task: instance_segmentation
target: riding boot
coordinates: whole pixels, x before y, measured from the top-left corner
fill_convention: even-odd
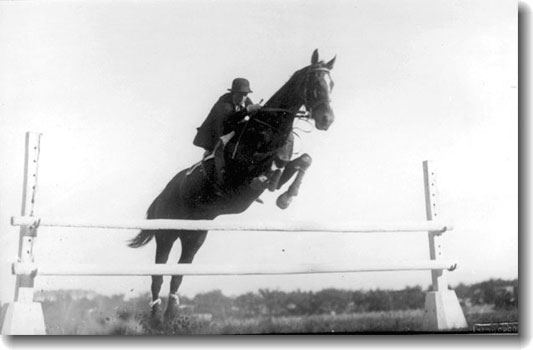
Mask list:
[[[226,164],[224,154],[225,147],[228,142],[232,139],[235,134],[235,130],[229,133],[220,137],[220,140],[215,147],[213,152],[214,156],[215,172],[214,181],[217,194],[221,195],[221,191],[224,187],[226,171]]]
[[[215,149],[214,167],[214,171],[213,182],[216,193],[220,196],[222,195],[222,189],[224,184],[225,176],[225,162],[223,152]]]

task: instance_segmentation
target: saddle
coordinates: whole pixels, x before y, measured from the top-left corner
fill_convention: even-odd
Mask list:
[[[224,154],[226,147],[236,134],[234,130],[220,137],[212,152],[206,152],[201,161],[195,164],[187,171],[186,175],[190,176],[198,167],[202,167],[207,178],[213,186],[218,194],[222,195],[227,182],[227,174],[231,172],[226,168],[226,162]],[[274,155],[274,159],[269,169],[264,174],[259,174],[251,180],[250,186],[257,190],[263,190],[267,188],[271,191],[275,191],[278,187],[278,183],[281,177],[282,170],[291,159],[294,139],[291,133],[286,143],[280,148],[275,151],[264,155],[265,159],[269,156]]]

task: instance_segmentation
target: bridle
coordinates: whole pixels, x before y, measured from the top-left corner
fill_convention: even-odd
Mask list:
[[[315,96],[314,103],[309,107],[308,92],[308,84],[311,74],[321,71],[325,72],[331,79],[330,74],[330,70],[325,67],[310,67],[307,72],[304,84],[303,96],[304,104],[305,108],[309,111],[309,114],[312,114],[312,110],[320,106],[331,102],[329,95],[329,87],[328,92],[325,97],[318,99],[317,100],[318,94],[315,89],[313,92]]]
[[[329,91],[325,98],[316,99],[317,95],[316,90],[314,91],[315,95],[315,99],[312,105],[309,107],[308,89],[308,85],[310,77],[313,73],[321,71],[325,72],[331,79],[330,74],[330,70],[325,67],[313,67],[311,66],[307,69],[303,85],[302,97],[299,99],[303,101],[303,106],[305,107],[306,111],[297,110],[297,111],[281,108],[263,108],[260,110],[265,112],[282,113],[286,113],[294,116],[297,118],[310,118],[313,109],[324,104],[332,102],[329,96]]]
[[[267,107],[261,109],[262,112],[281,113],[285,113],[295,117],[296,118],[307,119],[311,118],[312,112],[316,107],[332,102],[329,96],[330,89],[328,86],[328,92],[324,98],[316,99],[318,93],[314,89],[315,99],[311,106],[309,106],[308,91],[308,85],[310,77],[313,73],[321,71],[325,72],[330,78],[330,69],[323,67],[316,67],[310,66],[307,70],[303,85],[304,87],[302,92],[303,98],[299,98],[303,101],[303,105],[306,110],[304,111],[299,110],[295,111],[283,108]],[[232,156],[234,158],[240,143],[241,138],[245,131],[248,125],[248,123],[251,119],[248,118],[242,121],[246,123],[240,133],[234,150]],[[274,130],[278,130],[276,127],[258,119],[253,119],[257,123],[262,124]]]

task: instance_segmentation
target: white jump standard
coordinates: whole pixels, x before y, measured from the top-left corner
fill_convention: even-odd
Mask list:
[[[21,216],[12,218],[12,225],[21,227],[18,261],[13,264],[13,272],[17,277],[14,300],[9,306],[5,316],[2,334],[13,335],[46,334],[46,329],[41,304],[33,301],[34,281],[37,276],[129,276],[152,275],[254,275],[363,272],[429,270],[432,275],[432,291],[427,293],[425,307],[425,319],[426,331],[433,331],[466,328],[467,324],[455,292],[448,289],[446,273],[455,269],[458,264],[454,261],[443,260],[442,234],[453,228],[450,224],[439,222],[440,216],[435,174],[429,161],[423,162],[427,221],[421,222],[386,223],[363,224],[359,223],[345,223],[284,222],[263,224],[198,220],[144,220],[121,222],[92,222],[77,220],[38,218],[34,211],[37,186],[37,175],[41,134],[27,132],[26,139],[25,170],[22,209]],[[78,265],[35,263],[33,253],[33,247],[39,226],[60,227],[139,230],[144,229],[172,230],[247,231],[328,232],[356,233],[367,232],[427,232],[429,239],[430,259],[422,261],[398,261],[391,263],[370,262],[363,264],[305,264],[291,265],[253,264],[249,266],[185,264],[117,265],[113,266],[93,264]]]

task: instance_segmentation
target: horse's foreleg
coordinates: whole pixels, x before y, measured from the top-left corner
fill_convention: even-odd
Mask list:
[[[300,157],[293,160],[286,161],[278,159],[272,162],[271,170],[272,174],[270,177],[269,186],[269,190],[272,192],[281,188],[284,184],[288,182],[293,175],[298,171],[300,167],[302,162],[303,162],[301,158],[308,155],[304,155]]]
[[[182,252],[178,264],[191,264],[195,255],[204,242],[208,231],[194,231],[181,235]],[[170,291],[168,303],[165,313],[165,319],[169,320],[175,317],[178,312],[179,302],[178,291],[183,279],[183,275],[173,275],[170,284]]]
[[[282,175],[278,185],[278,189],[291,178],[296,171],[297,173],[296,178],[289,188],[286,192],[279,196],[276,203],[281,209],[285,209],[289,206],[292,201],[292,198],[298,195],[299,189],[306,171],[312,163],[312,158],[307,154],[303,154],[303,155],[291,162],[287,165],[285,170]]]
[[[277,166],[275,162],[272,163],[271,172],[272,174],[269,179],[268,186],[269,191],[273,192],[274,191],[278,189],[278,185],[279,185],[282,174],[284,172],[283,168]]]
[[[157,275],[153,275],[152,278],[151,290],[152,294],[152,300],[150,303],[151,311],[151,315],[152,321],[157,323],[161,322],[162,313],[161,304],[161,300],[159,297],[159,295],[163,281],[163,276]],[[168,260],[169,254],[171,250],[173,243],[177,238],[177,236],[167,235],[164,233],[160,235],[156,235],[156,251],[155,264],[165,264]]]

